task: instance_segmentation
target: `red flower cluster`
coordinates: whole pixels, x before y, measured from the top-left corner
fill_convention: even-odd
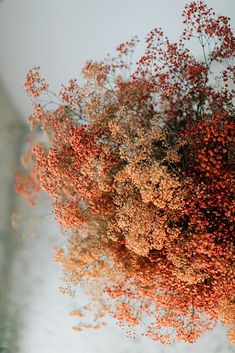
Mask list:
[[[46,79],[41,78],[39,72],[40,67],[33,67],[29,72],[26,77],[25,84],[24,82],[24,87],[27,93],[33,97],[36,97],[40,96],[42,92],[47,90],[49,86],[48,85],[45,80]]]
[[[17,187],[31,202],[39,187],[46,191],[51,197],[57,221],[71,233],[65,249],[56,248],[56,261],[61,262],[66,272],[69,292],[84,279],[89,281],[91,298],[98,293],[98,308],[94,328],[103,326],[103,321],[98,321],[109,311],[132,336],[132,326],[142,325],[144,335],[165,343],[181,340],[192,342],[214,326],[219,318],[228,328],[228,338],[234,343],[234,240],[235,208],[234,186],[235,172],[235,128],[233,98],[234,91],[229,83],[233,77],[233,67],[229,63],[235,52],[234,37],[227,17],[218,16],[201,1],[188,3],[183,13],[185,28],[178,43],[172,43],[163,34],[161,29],[152,30],[148,36],[145,55],[139,60],[137,70],[126,80],[133,50],[138,41],[136,38],[117,47],[118,56],[105,62],[87,62],[83,70],[85,82],[81,87],[74,79],[60,91],[61,106],[54,110],[49,110],[37,102],[30,121],[32,127],[41,125],[47,138],[47,143],[37,142],[31,151],[33,166],[30,174],[23,181],[18,176]],[[49,87],[37,72],[29,73],[25,87],[35,98]],[[202,47],[202,59],[195,58],[187,47],[187,41],[197,39]],[[220,84],[216,86],[213,68],[215,62],[223,64],[223,68],[216,79]],[[72,314],[82,318],[88,309],[84,307]],[[76,330],[92,326],[81,321]]]

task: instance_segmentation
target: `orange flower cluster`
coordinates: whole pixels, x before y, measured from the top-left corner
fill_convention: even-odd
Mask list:
[[[24,85],[24,87],[27,93],[32,96],[35,97],[37,97],[41,95],[41,93],[47,90],[49,86],[45,80],[46,79],[41,78],[39,72],[40,67],[35,67],[31,69],[27,75]]]
[[[193,342],[220,319],[229,330],[228,336],[234,343],[234,275],[234,247],[235,201],[234,195],[235,163],[235,132],[234,109],[232,99],[234,92],[230,85],[233,69],[229,63],[235,52],[234,37],[226,17],[217,15],[201,1],[187,4],[183,13],[185,28],[178,43],[172,43],[163,34],[161,29],[152,30],[147,39],[146,53],[139,61],[136,71],[126,80],[126,73],[130,66],[129,60],[138,39],[119,45],[117,58],[101,62],[87,62],[83,71],[85,82],[82,86],[72,79],[59,93],[63,104],[51,111],[36,101],[30,121],[32,128],[41,125],[48,142],[35,142],[30,154],[33,164],[32,170],[23,183],[19,176],[16,187],[32,201],[39,187],[48,193],[52,200],[56,220],[70,233],[65,249],[56,248],[56,260],[64,265],[69,292],[84,280],[89,283],[91,298],[97,289],[99,309],[95,319],[94,329],[103,326],[103,321],[98,323],[106,311],[111,313],[127,331],[128,335],[133,336],[132,327],[142,326],[144,335],[167,344],[180,340]],[[37,72],[31,72],[26,81],[26,89],[35,97],[41,93],[39,88],[35,91],[32,81],[42,84],[42,91],[47,89],[47,85]],[[203,60],[195,59],[187,47],[187,42],[194,38],[201,43]],[[217,78],[221,85],[213,86],[213,66],[215,62],[224,64]],[[73,315],[83,318],[85,309],[76,311]],[[87,322],[75,328],[78,332],[84,327],[92,326]]]

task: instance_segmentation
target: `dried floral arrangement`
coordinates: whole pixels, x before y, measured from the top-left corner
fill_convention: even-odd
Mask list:
[[[184,30],[177,43],[171,43],[159,28],[149,32],[146,42],[146,51],[132,72],[131,58],[138,39],[123,43],[117,49],[117,56],[101,62],[87,62],[83,69],[84,84],[79,85],[76,80],[70,80],[67,86],[63,86],[58,96],[51,92],[47,83],[40,75],[38,66],[28,73],[25,83],[25,89],[33,100],[34,110],[29,120],[32,130],[40,126],[48,141],[41,141],[38,133],[34,134],[29,152],[21,158],[28,167],[27,172],[17,174],[16,189],[24,195],[31,204],[35,204],[39,190],[44,190],[51,198],[56,221],[68,232],[65,248],[56,248],[55,259],[63,265],[69,292],[85,280],[91,297],[96,300],[97,308],[94,324],[83,321],[87,306],[78,310],[72,314],[81,318],[81,323],[75,329],[79,331],[86,327],[98,328],[104,324],[102,318],[106,312],[111,313],[131,337],[139,325],[143,335],[167,344],[180,340],[193,342],[207,330],[212,329],[219,319],[228,329],[228,339],[235,343],[234,250],[234,224],[235,216],[234,177],[235,128],[232,84],[234,77],[234,67],[232,61],[235,51],[234,36],[227,17],[217,15],[202,1],[187,3],[183,12]],[[201,44],[203,60],[196,59],[187,48],[187,43],[193,39]],[[58,105],[51,108],[51,101]]]

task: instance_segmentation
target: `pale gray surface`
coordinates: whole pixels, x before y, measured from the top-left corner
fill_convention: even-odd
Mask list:
[[[16,106],[24,118],[31,111],[29,101],[22,89],[24,78],[29,69],[36,65],[40,65],[45,76],[53,89],[59,88],[61,83],[66,83],[70,78],[79,77],[81,68],[86,60],[93,59],[102,59],[108,52],[113,53],[115,48],[120,42],[128,40],[136,33],[142,40],[150,30],[156,27],[162,27],[165,32],[171,39],[176,41],[181,29],[181,13],[184,6],[188,1],[183,0],[69,0],[3,0],[0,4],[0,40],[1,46],[0,69],[0,75]],[[234,24],[235,0],[208,0],[207,3],[219,13],[231,16]],[[139,46],[136,56],[142,53],[143,46]]]
[[[12,323],[9,316],[8,307],[8,300],[10,289],[12,264],[12,260],[16,252],[16,247],[18,235],[13,233],[10,226],[10,215],[14,207],[15,195],[14,196],[13,174],[18,157],[17,150],[21,142],[20,140],[21,134],[20,121],[15,110],[5,92],[0,80],[0,352],[5,352],[1,350],[1,348],[5,341],[10,341],[13,335],[17,341],[17,336],[14,331],[16,327]]]

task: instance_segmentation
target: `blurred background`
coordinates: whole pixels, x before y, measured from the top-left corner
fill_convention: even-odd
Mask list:
[[[164,347],[157,343],[143,338],[129,340],[111,319],[107,327],[98,331],[87,331],[76,334],[72,329],[78,320],[69,316],[69,312],[77,308],[80,302],[86,300],[83,290],[73,299],[60,293],[59,287],[63,285],[61,267],[53,262],[53,245],[59,245],[65,241],[53,219],[49,203],[44,199],[39,207],[31,209],[14,193],[14,172],[17,166],[20,154],[26,144],[28,127],[26,123],[31,110],[30,102],[23,90],[23,84],[26,73],[34,66],[40,65],[44,76],[49,83],[52,90],[56,92],[62,83],[66,83],[71,78],[79,78],[81,69],[85,61],[90,59],[101,60],[108,53],[112,54],[119,43],[128,40],[135,34],[143,41],[148,31],[156,27],[162,27],[171,40],[176,40],[181,30],[181,13],[186,1],[166,0],[3,0],[0,3],[0,175],[0,334],[0,353],[7,353],[147,353],[183,352],[202,353],[225,353],[232,352],[232,346],[227,343],[224,331],[219,325],[215,331],[208,333],[194,345],[178,344],[173,347]],[[234,28],[235,0],[211,0],[206,2],[218,13],[230,16]],[[14,213],[14,222],[19,224],[19,230],[14,230],[11,226],[11,217]],[[136,60],[145,47],[143,42],[136,51]],[[201,54],[193,45],[192,49],[199,58]]]

